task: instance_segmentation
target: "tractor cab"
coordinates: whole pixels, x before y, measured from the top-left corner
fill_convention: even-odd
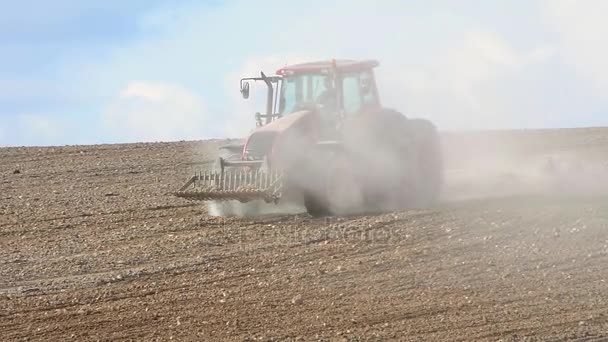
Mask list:
[[[244,98],[248,98],[249,92],[249,80],[265,82],[268,88],[266,114],[256,113],[256,119],[258,126],[269,123],[278,118],[303,110],[317,110],[325,120],[334,121],[357,114],[367,109],[381,108],[373,70],[379,63],[373,60],[360,61],[344,60],[326,61],[300,64],[284,67],[278,70],[275,76],[266,76],[263,72],[259,78],[246,78],[241,80],[241,92]]]

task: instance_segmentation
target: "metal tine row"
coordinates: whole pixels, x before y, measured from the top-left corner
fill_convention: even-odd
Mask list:
[[[193,187],[196,188],[201,186],[205,186],[212,185],[215,180],[215,179],[214,175],[217,174],[210,171],[205,171],[199,170],[201,171],[196,171],[196,172],[193,178]]]
[[[259,190],[264,189],[269,185],[269,180],[273,178],[272,174],[266,173],[262,173],[253,171],[249,171],[239,170],[238,173],[231,172],[226,175],[228,178],[233,180],[228,186],[223,189],[228,190],[235,190],[242,186],[246,186],[248,190],[255,189]]]
[[[194,188],[205,186],[212,186],[218,190],[225,191],[235,191],[241,188],[248,191],[257,190],[268,190],[267,188],[274,186],[280,177],[280,173],[276,170],[270,170],[269,172],[247,171],[240,169],[238,170],[227,170],[222,173],[210,170],[202,171],[197,171],[193,178]]]
[[[207,171],[200,171],[198,177],[199,182],[203,185],[206,186],[210,185],[211,182],[209,181],[212,179],[211,174],[211,172],[206,170]]]

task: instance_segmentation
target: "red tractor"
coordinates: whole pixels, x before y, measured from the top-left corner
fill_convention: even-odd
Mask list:
[[[381,106],[373,69],[380,64],[376,61],[331,60],[283,67],[276,72],[276,76],[267,76],[262,72],[260,77],[241,79],[241,93],[246,100],[249,96],[249,81],[262,81],[268,86],[266,112],[254,114],[257,126],[243,144],[220,147],[219,157],[212,170],[198,172],[175,194],[186,199],[209,201],[220,206],[230,203],[263,202],[276,204],[287,203],[301,203],[312,216],[338,215],[426,206],[436,201],[440,193],[442,180],[442,161],[437,130],[431,122],[423,119],[409,119],[398,112]]]

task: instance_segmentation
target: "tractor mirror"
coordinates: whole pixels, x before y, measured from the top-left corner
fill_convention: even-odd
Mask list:
[[[246,83],[243,83],[240,91],[244,99],[248,99],[249,96],[250,86],[248,82],[244,82]]]

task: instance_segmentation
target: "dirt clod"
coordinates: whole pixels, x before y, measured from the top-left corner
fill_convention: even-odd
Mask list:
[[[295,305],[301,305],[303,303],[303,299],[301,295],[296,295],[296,296],[292,298],[291,303]]]

